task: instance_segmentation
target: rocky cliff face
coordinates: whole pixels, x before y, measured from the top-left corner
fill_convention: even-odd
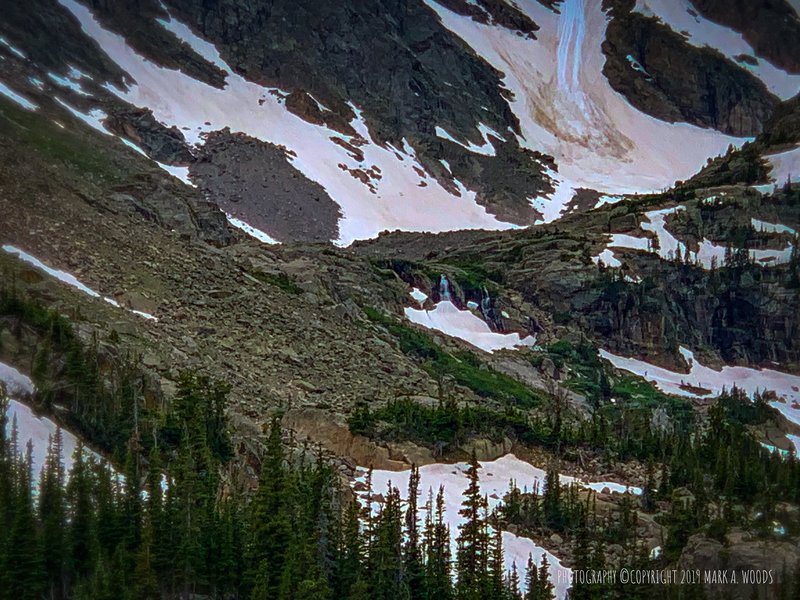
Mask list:
[[[785,0],[775,0],[764,3],[756,3],[743,0],[694,0],[692,4],[700,13],[715,22],[732,28],[741,33],[746,41],[751,44],[758,54],[775,65],[790,73],[800,73],[800,19],[790,3]]]
[[[761,81],[741,67],[734,64],[717,52],[707,48],[703,49],[689,45],[682,36],[654,18],[637,13],[617,10],[609,24],[603,50],[607,58],[603,71],[614,89],[625,95],[632,104],[644,112],[670,122],[683,121],[703,127],[710,127],[735,136],[753,136],[760,132],[778,102]]]

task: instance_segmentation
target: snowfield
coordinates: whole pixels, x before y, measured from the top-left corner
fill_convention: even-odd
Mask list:
[[[506,229],[512,226],[498,220],[475,202],[475,194],[461,186],[461,197],[452,195],[431,177],[422,177],[415,169],[424,170],[408,143],[402,148],[383,147],[373,142],[363,117],[355,106],[356,117],[351,124],[358,133],[358,137],[348,137],[329,128],[308,123],[285,109],[284,92],[252,83],[233,73],[213,45],[195,35],[188,27],[174,20],[161,21],[161,25],[227,73],[225,89],[220,90],[174,70],[161,68],[134,52],[121,36],[103,28],[88,9],[74,0],[59,0],[79,21],[83,29],[135,82],[128,89],[107,88],[123,100],[140,107],[149,107],[160,122],[180,128],[191,144],[204,144],[203,134],[228,127],[235,133],[240,132],[264,141],[284,146],[293,165],[310,179],[320,184],[341,207],[343,216],[339,224],[340,236],[338,243],[346,245],[354,240],[374,237],[383,230],[431,231],[435,232],[462,229]],[[333,139],[346,141],[358,146],[365,155],[362,163]],[[357,178],[359,174],[367,174],[366,184]]]
[[[243,221],[235,217],[228,213],[225,213],[228,222],[233,226],[243,231],[252,237],[264,243],[272,245],[281,243],[263,231],[251,226]]]
[[[468,481],[466,477],[468,463],[445,464],[439,463],[420,467],[420,497],[418,502],[421,508],[421,519],[425,519],[424,506],[430,492],[435,497],[440,486],[444,486],[444,495],[446,510],[445,518],[451,530],[454,558],[459,526],[462,520],[458,513]],[[545,471],[519,459],[512,453],[492,461],[480,461],[479,477],[482,493],[487,497],[490,509],[496,507],[508,491],[511,480],[519,489],[530,491],[537,485],[541,493],[546,475]],[[538,564],[546,553],[550,567],[550,577],[555,586],[558,598],[565,598],[571,572],[569,568],[562,566],[559,559],[527,538],[504,532],[503,537],[506,570],[515,564],[520,575],[524,580],[524,570],[530,554]],[[410,471],[399,471],[372,470],[372,494],[383,494],[390,484],[398,488],[402,498],[407,500]],[[569,476],[561,475],[560,480],[563,485],[575,482],[598,491],[607,490],[622,493],[627,489],[623,484],[611,482],[586,483]],[[363,488],[367,475],[367,469],[360,468],[355,479],[361,489],[357,493],[362,501],[366,501],[366,492]],[[630,492],[636,494],[642,493],[639,488],[629,488]],[[372,502],[372,510],[377,510],[379,503]]]
[[[664,393],[691,398],[713,397],[721,394],[724,389],[730,390],[734,385],[752,397],[756,392],[774,391],[778,398],[769,403],[795,424],[800,425],[800,376],[767,369],[757,369],[735,366],[724,366],[719,371],[702,365],[687,348],[681,347],[680,352],[689,367],[689,373],[680,373],[633,358],[622,357],[601,349],[600,356],[610,362],[614,367],[642,377],[653,384]],[[708,391],[703,393],[689,387]]]
[[[797,234],[796,230],[788,226],[780,224],[775,224],[763,221],[751,217],[751,224],[754,230],[761,232],[779,234],[788,234],[794,236],[798,235]]]
[[[548,205],[543,199],[531,199],[535,207],[544,213],[545,222],[556,219],[579,187],[617,194],[658,191],[690,176],[703,166],[708,157],[724,153],[729,144],[740,145],[744,140],[686,124],[670,124],[645,115],[634,108],[610,86],[602,71],[605,58],[600,50],[608,21],[598,0],[567,0],[559,6],[560,15],[548,10],[536,0],[520,0],[514,3],[541,27],[535,40],[522,37],[505,28],[477,23],[467,16],[461,16],[432,0],[426,0],[427,5],[438,14],[445,26],[461,38],[489,63],[506,75],[502,83],[515,95],[510,105],[521,124],[523,146],[555,156],[559,174],[550,173],[559,184]]]
[[[763,158],[771,165],[770,177],[777,185],[781,186],[789,180],[796,183],[800,178],[800,146],[796,148],[780,153],[765,155]]]
[[[459,310],[450,300],[444,300],[436,304],[432,310],[419,309],[408,307],[404,309],[405,316],[410,321],[427,328],[439,331],[445,334],[465,341],[487,352],[503,349],[514,349],[521,346],[534,346],[536,342],[536,336],[527,336],[522,339],[518,333],[505,334],[492,331],[486,321],[469,310]],[[419,302],[418,296],[412,295]]]

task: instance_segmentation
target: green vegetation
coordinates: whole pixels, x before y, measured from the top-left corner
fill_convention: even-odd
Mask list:
[[[451,261],[445,263],[449,266],[456,267],[451,276],[462,289],[477,290],[481,290],[486,289],[490,295],[497,295],[499,289],[497,285],[503,283],[503,275],[501,271],[487,269],[486,267],[474,261]]]
[[[286,292],[295,295],[303,294],[303,291],[289,276],[284,273],[273,274],[260,271],[254,271],[249,274],[263,283],[279,288]]]
[[[496,371],[484,364],[471,352],[463,351],[450,353],[441,349],[430,336],[366,306],[364,312],[370,320],[386,328],[398,341],[403,352],[421,361],[423,368],[434,377],[440,380],[444,377],[452,377],[457,383],[470,389],[479,396],[498,400],[522,408],[529,408],[541,405],[545,397],[543,393],[531,389],[512,378]]]
[[[453,403],[446,402],[432,408],[403,397],[373,411],[364,402],[355,408],[348,421],[351,432],[389,440],[401,440],[408,439],[422,444],[450,446],[462,442],[472,435],[485,435],[498,442],[506,435],[527,443],[547,443],[552,440],[552,430],[543,423],[530,419],[522,412],[510,406],[503,410],[471,405],[460,407]]]
[[[63,164],[80,176],[96,177],[114,182],[123,180],[128,174],[127,170],[121,166],[122,161],[115,161],[110,153],[98,152],[96,144],[88,143],[83,139],[84,135],[67,128],[62,128],[41,114],[23,109],[7,98],[0,97],[0,134],[15,140],[18,145],[18,151],[28,148],[37,154],[46,163],[56,165]]]

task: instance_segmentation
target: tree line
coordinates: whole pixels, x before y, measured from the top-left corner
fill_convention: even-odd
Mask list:
[[[417,469],[411,475],[408,500],[402,503],[398,488],[382,490],[382,502],[370,502],[377,495],[368,489],[364,506],[347,495],[333,466],[318,457],[305,457],[286,448],[277,418],[269,431],[257,489],[250,496],[239,492],[222,477],[231,455],[219,452],[216,388],[205,378],[184,374],[179,384],[171,418],[178,437],[174,446],[152,446],[147,453],[135,431],[129,439],[124,459],[114,467],[79,445],[66,472],[61,432],[52,437],[40,476],[33,470],[31,445],[20,439],[15,423],[0,423],[0,600],[145,600],[205,597],[228,599],[361,599],[544,600],[554,596],[547,563],[521,565],[511,573],[504,569],[501,529],[479,488],[477,461],[473,460],[468,472],[470,482],[459,511],[465,523],[452,533],[445,518],[444,490],[422,503]],[[2,401],[0,414],[6,415],[6,401]]]

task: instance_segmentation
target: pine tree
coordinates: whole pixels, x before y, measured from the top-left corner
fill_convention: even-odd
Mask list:
[[[655,481],[654,468],[652,460],[648,459],[646,470],[646,482],[641,497],[641,501],[642,509],[646,512],[652,512],[655,508],[655,498],[658,492]]]
[[[551,465],[546,474],[545,485],[543,492],[543,500],[542,505],[544,521],[547,526],[555,530],[560,531],[563,526],[563,518],[561,496],[561,489],[559,475],[558,471]]]
[[[492,525],[493,529],[493,533],[489,547],[489,553],[487,565],[487,571],[484,588],[486,590],[483,597],[490,598],[502,598],[505,592],[504,575],[504,559],[502,539],[502,533],[499,522],[496,518]]]
[[[427,591],[427,598],[431,600],[448,600],[453,597],[452,580],[450,537],[450,531],[445,521],[444,487],[439,487],[435,503],[435,517],[431,508],[428,512],[425,546],[426,550],[425,581],[425,587]]]
[[[248,547],[248,579],[253,590],[252,595],[253,600],[276,598],[284,566],[285,553],[290,537],[290,526],[286,510],[286,477],[279,419],[275,418],[272,423],[262,467],[259,485],[252,503],[251,536]]]
[[[8,540],[6,563],[7,572],[4,584],[7,598],[15,600],[38,600],[44,590],[45,575],[43,566],[42,553],[36,520],[32,495],[32,444],[29,440],[25,457],[18,460],[16,466],[16,487],[13,504],[13,515]]]
[[[79,443],[73,454],[73,463],[67,488],[67,492],[69,524],[68,536],[69,552],[69,567],[73,582],[85,577],[91,572],[96,559],[95,546],[93,537],[94,519],[91,495],[92,489],[92,479],[84,455],[83,445]]]
[[[153,553],[154,525],[149,514],[145,521],[135,559],[135,568],[134,575],[135,589],[134,593],[137,600],[160,600],[160,593],[156,573],[153,566]]]
[[[370,548],[369,561],[369,571],[372,595],[377,600],[404,600],[410,595],[405,577],[402,550],[402,532],[401,525],[402,519],[399,490],[390,485],[376,522],[374,545]]]
[[[523,600],[523,598],[520,587],[520,581],[519,576],[515,562],[514,562],[509,574],[507,588],[508,586],[508,596],[509,600]]]
[[[14,479],[14,467],[11,457],[12,453],[10,444],[6,437],[8,401],[5,395],[5,388],[0,384],[0,600],[7,600],[5,592],[10,584],[7,580],[9,576],[10,532],[13,523],[16,485]]]
[[[65,538],[66,522],[66,510],[64,493],[65,475],[62,459],[62,432],[58,428],[55,435],[50,438],[48,450],[40,484],[39,503],[39,519],[42,525],[43,564],[45,573],[48,597],[52,599],[61,597],[66,591],[66,576],[64,560],[66,555],[66,542]]]
[[[339,550],[335,577],[336,583],[335,590],[338,598],[348,597],[357,582],[363,582],[362,575],[363,545],[361,537],[359,521],[360,507],[357,501],[353,501],[346,506],[340,535]]]
[[[549,600],[554,598],[554,587],[550,580],[549,569],[549,563],[546,554],[543,554],[542,561],[539,569],[538,584],[538,600]]]
[[[539,574],[538,569],[532,557],[529,554],[528,562],[526,567],[525,586],[525,600],[541,600],[539,596]]]
[[[487,558],[484,551],[488,544],[486,526],[483,516],[485,501],[480,492],[478,469],[479,465],[473,452],[466,474],[469,482],[463,496],[462,507],[459,512],[463,520],[459,528],[458,546],[456,560],[457,588],[457,595],[460,600],[480,600],[486,571]]]
[[[418,468],[412,466],[409,481],[408,498],[405,518],[406,522],[406,542],[404,550],[405,575],[411,600],[421,600],[425,597],[424,580],[422,569],[422,561],[420,551],[420,542],[418,508],[419,485],[420,477]]]

